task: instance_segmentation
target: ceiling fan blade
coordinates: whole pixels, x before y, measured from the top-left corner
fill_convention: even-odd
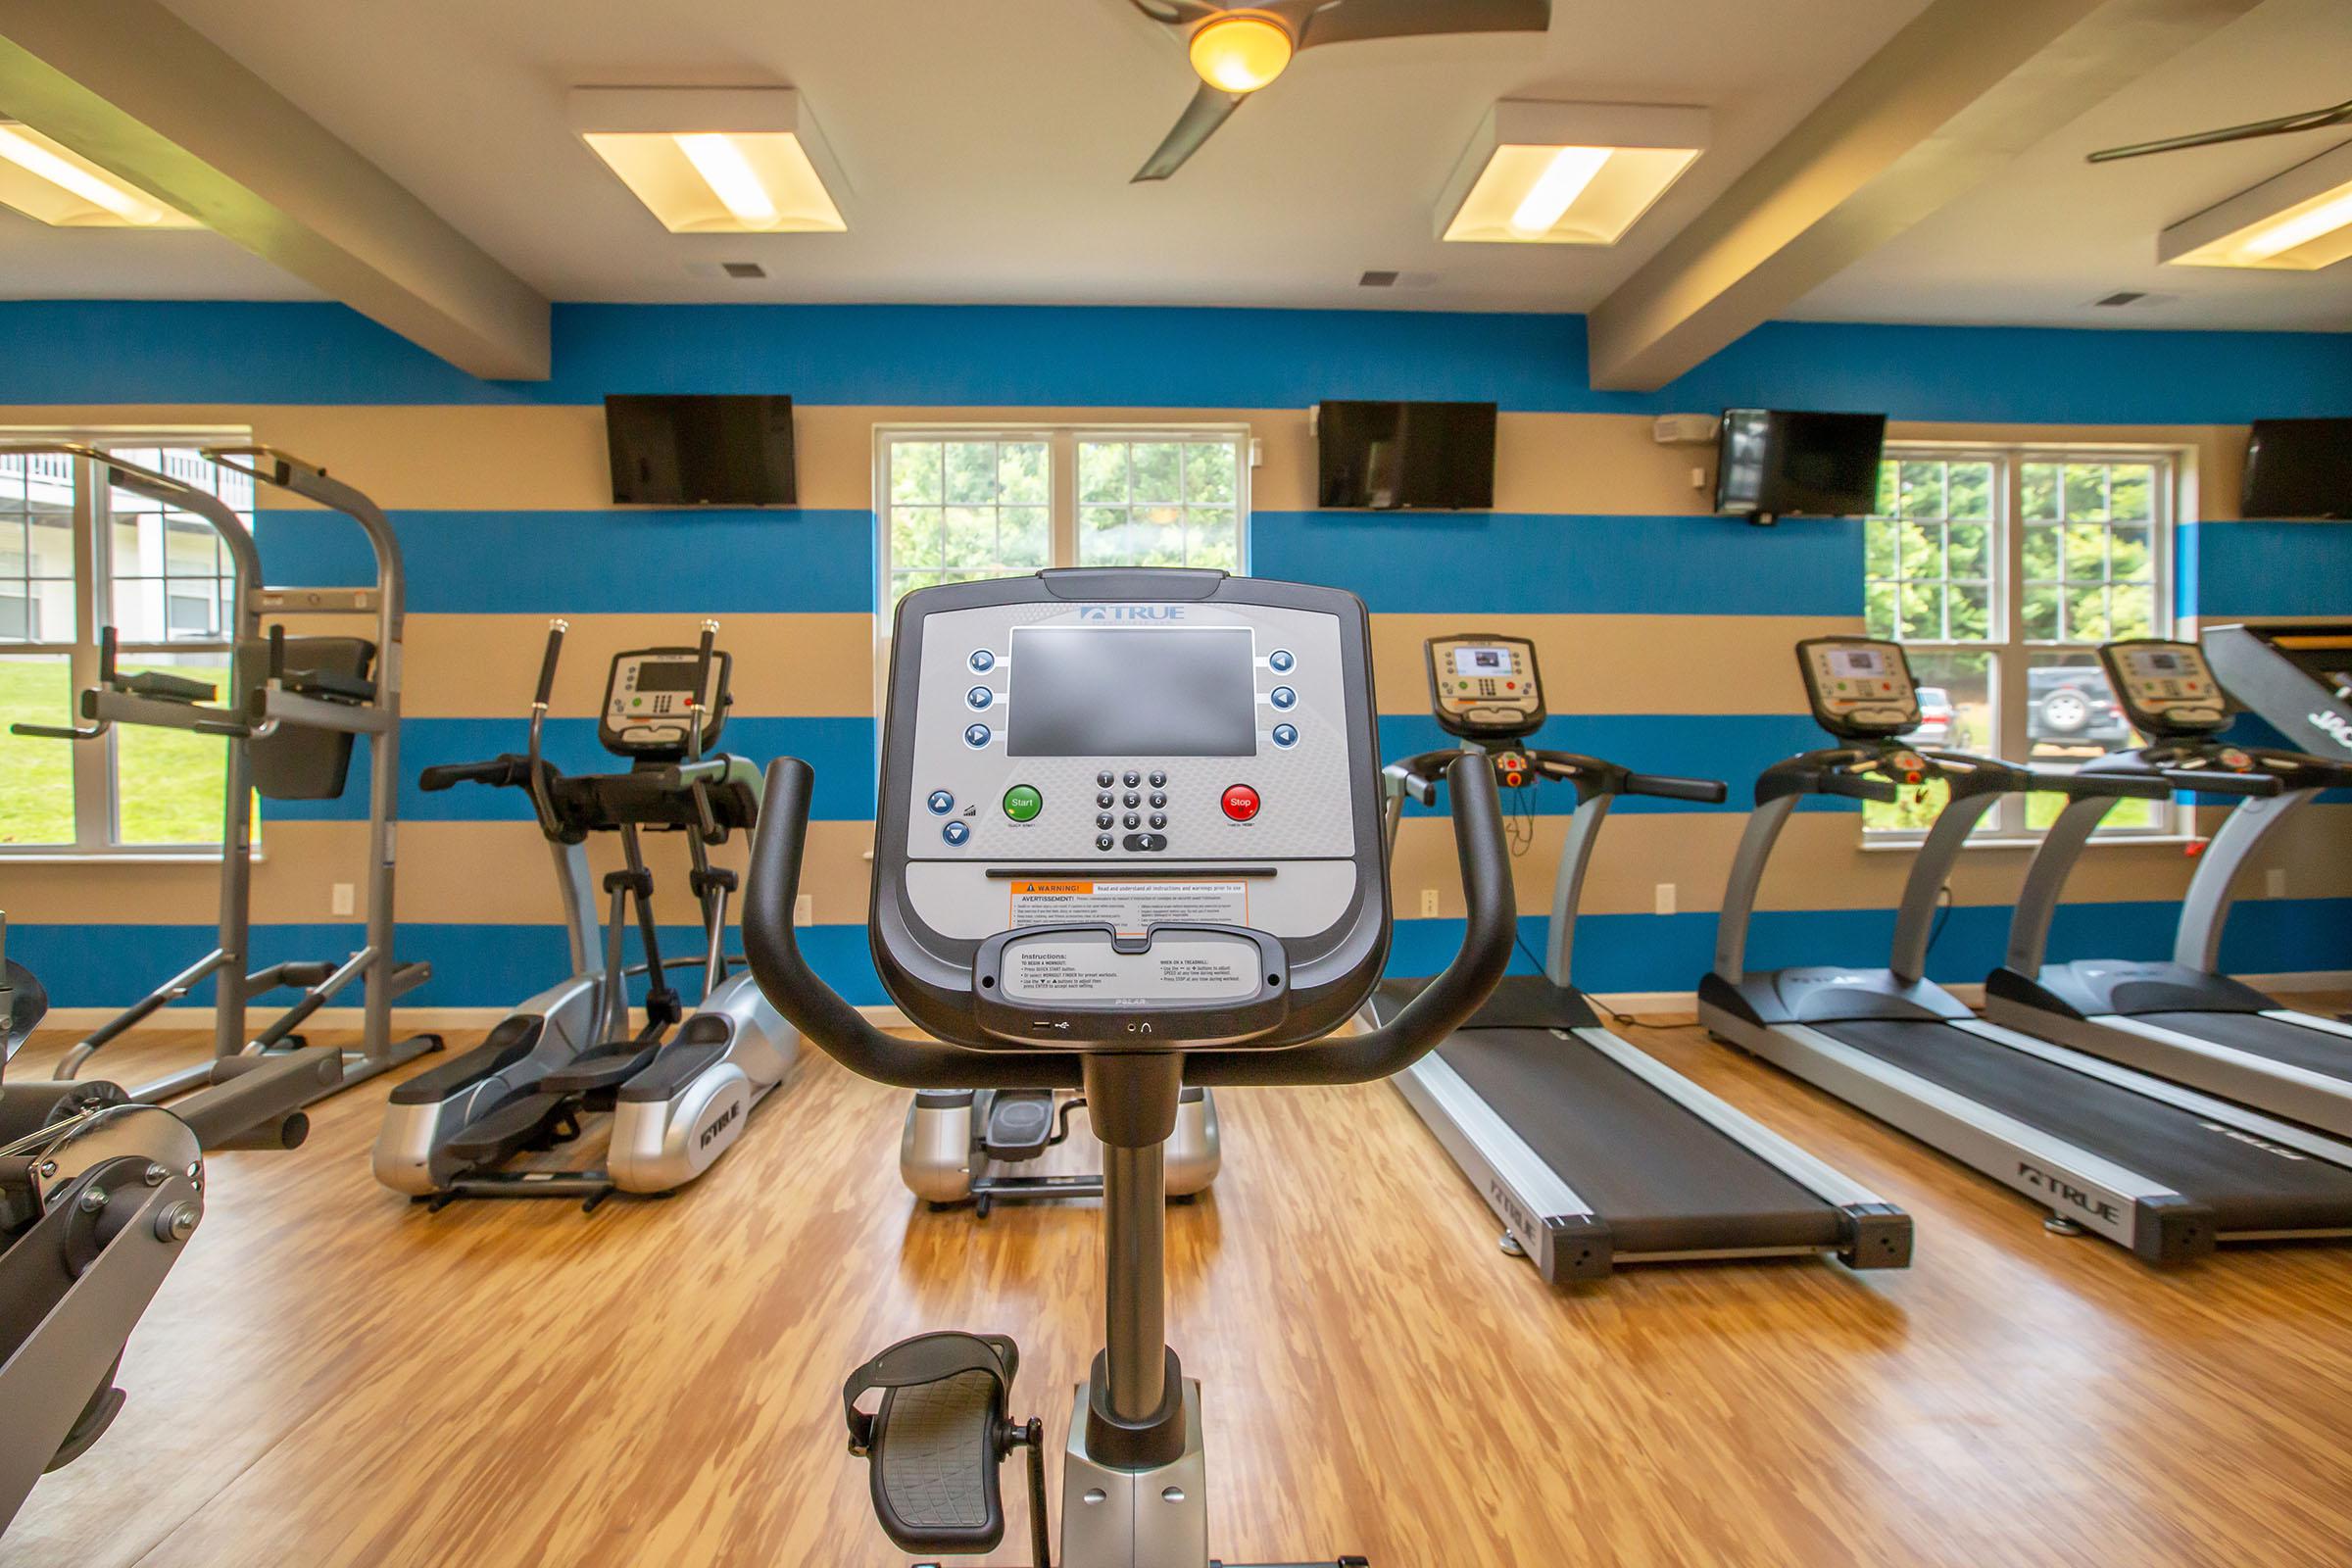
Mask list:
[[[1187,26],[1217,15],[1225,8],[1205,0],[1128,0],[1134,9],[1155,22],[1172,26]]]
[[[1245,95],[1230,93],[1202,84],[1166,137],[1130,182],[1163,181],[1192,156],[1242,103]]]
[[[2087,162],[2097,164],[2211,145],[2329,127],[2352,122],[2352,101],[2328,108],[2270,120],[2128,146],[2100,150],[2087,155]]]
[[[1459,33],[1548,30],[1552,0],[1328,0],[1307,15],[1298,45],[1298,49],[1381,38]]]

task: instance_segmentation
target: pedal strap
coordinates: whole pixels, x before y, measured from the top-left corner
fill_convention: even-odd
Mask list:
[[[863,1457],[870,1449],[879,1416],[860,1411],[856,1404],[865,1394],[941,1383],[969,1372],[986,1372],[996,1383],[998,1404],[1001,1409],[1017,1372],[1018,1349],[1006,1336],[979,1336],[951,1332],[935,1332],[901,1341],[875,1355],[850,1375],[843,1387],[844,1411],[853,1452]]]

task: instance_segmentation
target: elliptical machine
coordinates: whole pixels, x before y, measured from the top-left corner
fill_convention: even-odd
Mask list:
[[[590,1210],[612,1193],[663,1194],[698,1176],[741,1137],[752,1108],[784,1079],[797,1055],[797,1040],[746,973],[731,973],[724,944],[734,871],[711,865],[708,850],[756,825],[759,767],[745,757],[704,755],[718,739],[729,703],[730,657],[715,649],[716,621],[704,621],[699,646],[628,650],[612,657],[599,721],[600,742],[632,764],[624,773],[564,775],[542,759],[544,724],[567,622],[552,621],[531,712],[527,753],[424,770],[422,788],[436,791],[466,782],[525,790],[554,856],[574,972],[511,1012],[477,1048],[394,1089],[373,1153],[374,1173],[386,1186],[440,1206],[459,1198],[579,1198]],[[692,859],[688,882],[700,905],[706,942],[699,958],[663,959],[640,833],[682,832]],[[609,1110],[612,1117],[608,1164],[562,1171],[498,1168],[524,1152],[543,1151],[580,1136],[583,1113]],[[626,864],[602,880],[610,907],[601,932],[584,845],[594,832],[617,833]],[[690,963],[702,969],[702,1003],[689,1018],[667,970]],[[641,972],[648,982],[644,1025],[632,1031],[628,980]],[[645,961],[628,965],[624,945],[633,920]]]
[[[1076,1393],[1063,1477],[1062,1568],[1208,1568],[1200,1392],[1164,1341],[1164,1154],[1186,1085],[1367,1082],[1399,1071],[1474,1011],[1506,968],[1513,943],[1513,903],[1492,764],[1466,757],[1447,769],[1468,907],[1464,946],[1449,966],[1382,1029],[1335,1039],[1373,988],[1388,948],[1391,921],[1367,613],[1350,593],[1199,570],[1078,569],[916,590],[900,603],[887,713],[869,924],[875,963],[888,993],[929,1038],[906,1041],[879,1031],[808,968],[793,929],[812,779],[807,763],[782,758],[771,767],[745,905],[746,953],[764,992],[818,1046],[859,1074],[907,1088],[1082,1088],[1107,1154],[1104,1171],[1105,1346]],[[982,1553],[1003,1539],[999,1464],[1025,1446],[1034,1561],[1050,1562],[1042,1422],[1009,1415],[1018,1348],[1004,1337],[943,1333],[902,1341],[852,1374],[843,1391],[853,1452],[868,1460],[875,1512],[893,1543],[911,1553]],[[1130,766],[1168,773],[1168,830],[1108,840],[1094,827],[1094,775]],[[1074,918],[1020,924],[1008,881],[1083,879],[1134,889]],[[938,790],[986,805],[976,817],[940,819],[926,801]],[[970,673],[994,668],[990,712],[969,705]]]
[[[113,1082],[64,1079],[44,1082],[0,1081],[0,1530],[6,1530],[40,1476],[74,1460],[99,1440],[122,1407],[126,1396],[113,1383],[126,1341],[203,1216],[204,1178],[199,1133],[172,1110],[132,1101]],[[0,1067],[4,1069],[46,1010],[46,995],[28,970],[5,956],[5,919],[0,917]],[[219,1104],[232,1082],[183,1099],[179,1106]],[[215,1108],[216,1133],[228,1126]]]

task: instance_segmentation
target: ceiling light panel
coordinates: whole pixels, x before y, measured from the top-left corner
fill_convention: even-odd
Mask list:
[[[52,226],[93,227],[100,226],[189,229],[203,226],[199,221],[140,190],[56,141],[23,124],[0,121],[0,204]]]
[[[2173,265],[2247,269],[2318,270],[2352,257],[2352,142],[2347,142],[2163,231],[2159,237],[2159,259]]]
[[[1608,245],[1615,244],[1705,150],[1711,119],[1704,109],[1645,106],[1554,104],[1506,101],[1494,106],[1458,162],[1436,208],[1438,236],[1452,242]]]
[[[834,193],[847,188],[803,102],[792,89],[686,89],[580,88],[571,93],[571,123],[588,145],[668,230],[681,233],[761,233],[839,232],[848,228]]]

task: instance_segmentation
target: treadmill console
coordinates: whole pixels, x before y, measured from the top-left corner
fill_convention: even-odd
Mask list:
[[[1501,634],[1460,633],[1428,639],[1425,652],[1433,711],[1442,728],[1456,737],[1478,740],[1519,739],[1535,732],[1545,719],[1535,648],[1529,639]]]
[[[692,713],[702,713],[701,753],[712,752],[724,722],[731,663],[727,653],[712,651],[708,685],[699,710],[692,698],[701,651],[690,646],[624,651],[613,656],[599,722],[599,739],[609,752],[634,760],[674,760],[688,756]]]
[[[2215,678],[2202,649],[2193,643],[2146,639],[2108,643],[2098,651],[2113,692],[2132,726],[2153,739],[2173,740],[2212,735],[2230,723],[2229,698]]]
[[[1824,728],[1842,739],[1885,739],[1916,730],[1923,721],[1916,687],[1901,646],[1889,641],[1853,637],[1804,639],[1796,647],[1813,715]]]
[[[1081,569],[918,590],[900,603],[886,725],[875,858],[875,956],[892,997],[934,1036],[978,1049],[1154,1049],[1158,1039],[1274,1046],[1313,1036],[1350,1013],[1376,976],[1389,930],[1366,614],[1352,594],[1201,571]]]

